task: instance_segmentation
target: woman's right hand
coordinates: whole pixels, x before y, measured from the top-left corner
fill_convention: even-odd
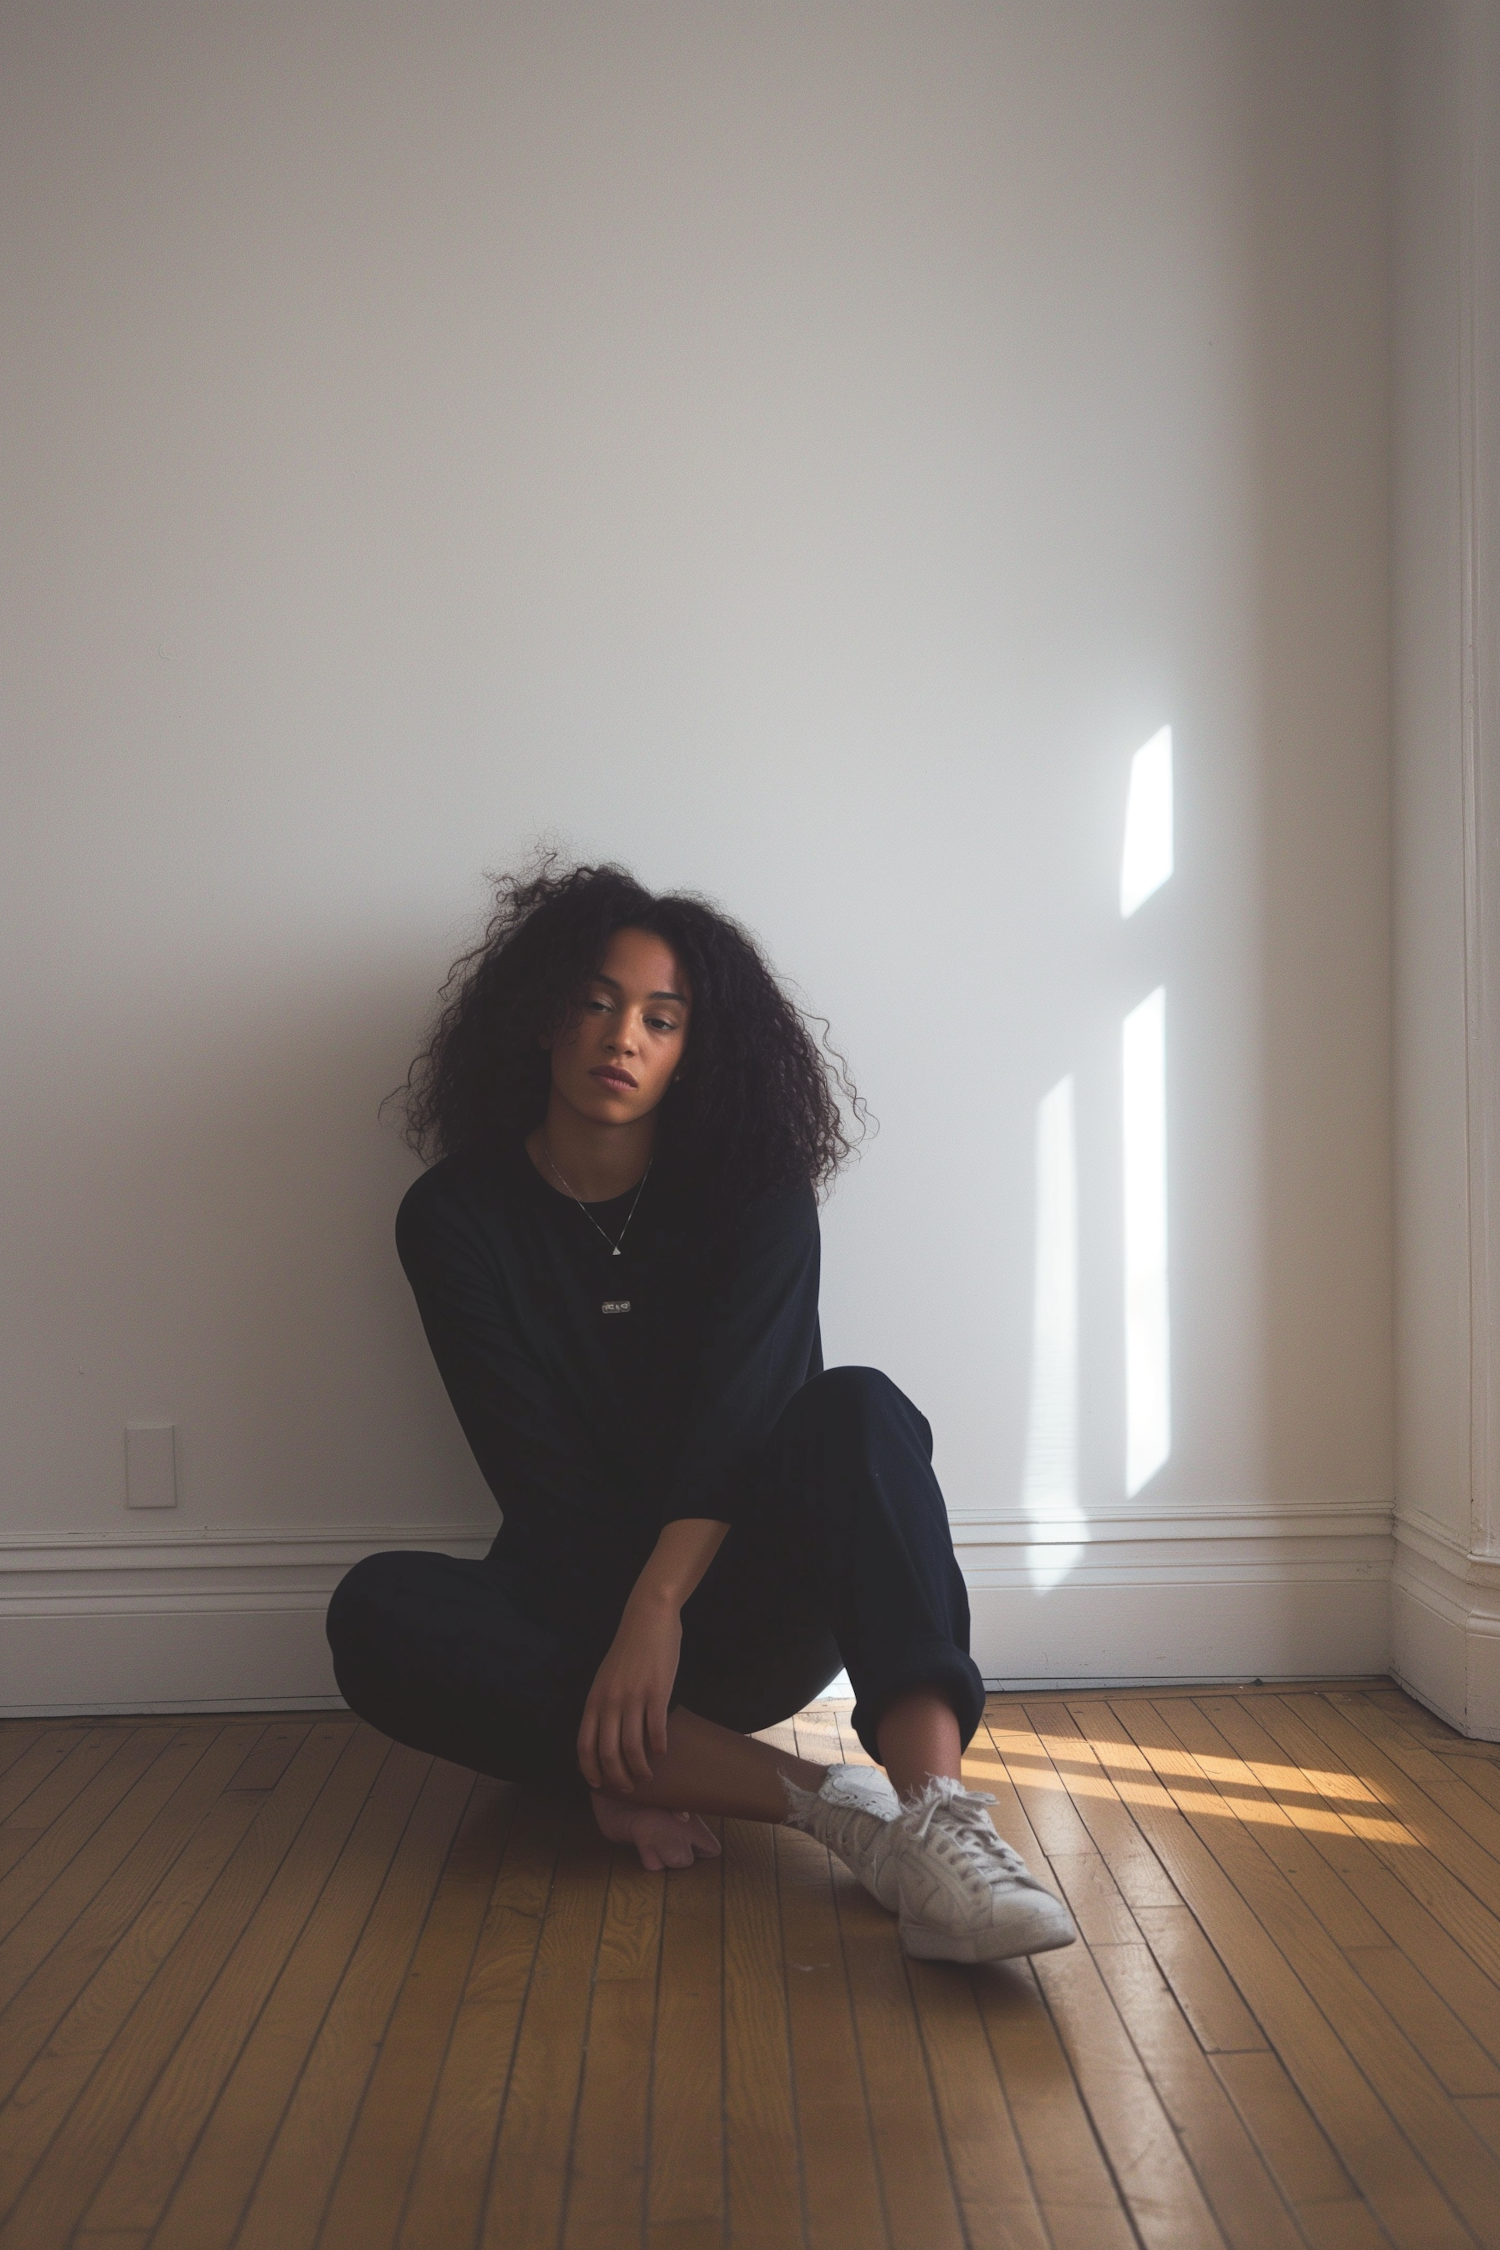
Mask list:
[[[652,1779],[652,1757],[666,1754],[668,1709],[679,1662],[681,1643],[680,1611],[675,1601],[638,1585],[628,1600],[616,1635],[597,1672],[585,1707],[577,1745],[579,1766],[589,1786],[629,1797],[639,1782]]]

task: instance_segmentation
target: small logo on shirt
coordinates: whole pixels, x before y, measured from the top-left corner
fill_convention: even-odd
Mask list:
[[[629,1313],[631,1309],[631,1300],[609,1300],[604,1302],[601,1307],[602,1314],[613,1315]]]

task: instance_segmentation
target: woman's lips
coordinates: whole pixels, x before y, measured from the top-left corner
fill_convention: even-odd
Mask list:
[[[590,1074],[605,1084],[617,1087],[623,1090],[636,1090],[637,1082],[626,1071],[605,1067],[594,1069]]]

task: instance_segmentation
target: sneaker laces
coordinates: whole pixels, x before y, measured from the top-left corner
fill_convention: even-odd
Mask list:
[[[993,1794],[956,1789],[949,1795],[933,1788],[914,1809],[916,1817],[910,1834],[921,1844],[950,1843],[964,1859],[991,1869],[997,1856],[1007,1875],[1034,1881],[1022,1857],[998,1835],[985,1809],[996,1801]],[[932,1836],[933,1823],[940,1814],[944,1816],[937,1837]]]

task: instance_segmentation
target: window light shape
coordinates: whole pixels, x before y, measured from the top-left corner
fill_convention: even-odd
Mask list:
[[[1135,753],[1131,767],[1120,878],[1120,913],[1127,919],[1171,877],[1174,868],[1172,730],[1165,725]]]

